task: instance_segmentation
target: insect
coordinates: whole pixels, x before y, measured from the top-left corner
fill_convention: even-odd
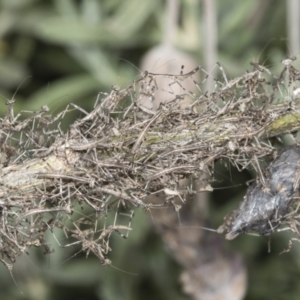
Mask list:
[[[253,230],[261,235],[268,235],[277,230],[280,225],[285,222],[288,224],[297,213],[299,201],[300,157],[300,146],[293,146],[284,149],[275,160],[273,160],[264,172],[264,178],[258,178],[254,184],[250,186],[243,200],[238,207],[225,217],[223,225],[218,228],[218,233],[226,232],[226,238],[230,240],[235,238],[239,235]]]

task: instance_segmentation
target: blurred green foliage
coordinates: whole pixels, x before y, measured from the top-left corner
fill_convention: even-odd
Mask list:
[[[6,99],[17,99],[15,110],[37,110],[43,105],[48,105],[52,113],[56,113],[72,101],[86,109],[91,109],[99,92],[108,92],[112,85],[126,87],[139,73],[139,63],[146,51],[160,42],[162,38],[165,1],[159,0],[12,0],[0,0],[0,114],[4,116]],[[94,256],[88,258],[76,248],[60,249],[53,240],[56,252],[46,258],[42,253],[34,251],[20,259],[13,272],[15,282],[3,265],[0,275],[0,299],[74,299],[103,299],[107,300],[130,299],[189,299],[181,293],[178,281],[180,268],[167,254],[159,237],[155,235],[145,213],[137,211],[132,221],[133,230],[127,240],[116,234],[113,239],[114,251],[110,256],[114,267],[102,267]],[[286,49],[286,14],[285,1],[269,1],[249,0],[239,1],[227,0],[217,2],[218,23],[219,59],[230,78],[243,74],[250,66],[250,60],[259,60],[276,74],[281,68],[280,60],[290,55]],[[248,299],[299,299],[300,259],[296,244],[289,254],[277,255],[287,246],[288,236],[279,234],[272,241],[272,252],[267,254],[267,242],[265,238],[242,237],[236,241],[228,243],[234,249],[238,249],[244,256],[250,272]],[[201,21],[202,17],[201,0],[182,0],[180,20],[176,42],[177,46],[193,55],[199,64],[203,64]],[[233,202],[220,203],[220,195],[216,192],[213,208],[212,222],[219,224]],[[240,174],[233,170],[231,175],[223,175],[222,186],[235,185]],[[242,189],[226,191],[226,200],[233,198],[241,199],[246,186]],[[244,180],[251,178],[249,173],[243,173]],[[54,238],[49,233],[49,240]]]

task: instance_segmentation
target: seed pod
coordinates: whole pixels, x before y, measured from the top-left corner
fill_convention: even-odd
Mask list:
[[[253,230],[261,235],[268,235],[275,231],[284,222],[289,221],[292,215],[291,212],[295,211],[296,205],[299,201],[300,158],[300,146],[293,146],[285,149],[280,154],[267,168],[264,173],[264,178],[257,179],[255,183],[249,188],[243,200],[236,209],[231,212],[224,220],[224,224],[217,229],[219,233],[227,232],[226,239],[234,239],[239,235]]]

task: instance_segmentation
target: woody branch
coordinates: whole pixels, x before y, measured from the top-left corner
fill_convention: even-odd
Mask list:
[[[213,174],[213,165],[216,160],[225,158],[240,168],[246,168],[251,163],[256,164],[257,159],[273,152],[273,147],[263,139],[298,130],[300,126],[300,103],[296,93],[290,93],[285,97],[281,91],[284,75],[288,71],[294,82],[299,73],[287,65],[273,86],[262,77],[263,71],[256,66],[255,70],[231,81],[223,83],[216,81],[215,91],[209,95],[203,94],[198,83],[194,82],[199,88],[199,96],[185,90],[179,95],[174,95],[174,100],[167,103],[154,112],[142,106],[144,98],[154,99],[157,88],[156,79],[159,75],[147,73],[138,81],[124,90],[113,89],[110,93],[98,101],[94,110],[89,113],[75,105],[70,105],[65,111],[54,117],[48,115],[46,107],[22,120],[13,114],[13,102],[8,102],[8,111],[1,123],[1,139],[0,204],[5,212],[1,217],[5,222],[0,231],[5,238],[7,248],[13,244],[20,252],[39,241],[39,245],[47,247],[44,236],[40,233],[59,225],[56,220],[46,221],[40,216],[46,213],[71,215],[77,203],[84,203],[97,213],[105,213],[111,196],[136,206],[147,208],[152,206],[143,202],[144,197],[154,192],[163,191],[169,198],[180,195],[184,200],[185,194],[211,190],[210,185],[199,191],[179,190],[179,180],[191,174],[196,180],[204,173]],[[72,124],[66,134],[59,128],[67,112],[78,108],[85,116]],[[189,73],[176,76],[169,76],[173,84],[181,85],[183,81],[192,79],[193,75],[201,69],[197,68]],[[35,237],[30,240],[18,226],[30,230],[43,227]],[[108,250],[102,245],[97,251],[94,246],[90,249],[105,263],[104,255]],[[185,97],[190,97],[193,103],[184,109],[180,109],[180,102]],[[18,255],[5,252],[11,262]],[[76,232],[75,236],[83,236]]]

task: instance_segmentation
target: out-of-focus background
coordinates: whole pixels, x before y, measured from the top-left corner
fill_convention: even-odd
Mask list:
[[[300,46],[300,1],[245,0],[241,1],[231,0],[218,1],[208,0],[0,0],[0,115],[4,115],[6,108],[5,103],[7,99],[16,99],[15,111],[40,109],[44,105],[49,106],[51,113],[56,114],[72,102],[88,110],[92,109],[98,94],[108,92],[112,86],[126,87],[145,70],[160,73],[173,73],[188,72],[200,64],[211,76],[203,83],[208,92],[213,89],[213,78],[221,75],[217,62],[221,63],[228,78],[232,79],[252,69],[250,62],[258,61],[277,75],[282,68],[281,60],[299,53]],[[204,293],[196,298],[185,293],[179,279],[183,270],[179,262],[170,255],[154,228],[155,218],[151,218],[147,213],[137,210],[131,221],[133,229],[126,240],[116,233],[113,237],[113,251],[110,256],[113,266],[101,266],[97,259],[91,255],[87,258],[76,247],[58,248],[51,233],[48,234],[56,253],[46,256],[40,251],[32,251],[20,258],[11,274],[5,267],[0,266],[0,299],[71,299],[75,300],[86,299],[116,300],[121,299],[216,299],[213,292],[208,296]],[[233,273],[237,267],[237,275],[242,268],[248,279],[242,278],[236,289],[245,289],[245,299],[300,299],[300,248],[296,243],[289,253],[279,255],[288,245],[289,235],[281,232],[270,239],[261,237],[243,236],[234,241],[223,241],[222,246],[229,252],[239,253],[238,266],[232,266]],[[209,225],[214,228],[220,225],[224,216],[243,198],[247,182],[255,175],[246,171],[240,173],[232,167],[227,169],[221,164],[216,166],[214,191],[210,196],[208,217]],[[204,264],[202,269],[204,273],[203,281],[217,281],[218,269],[213,272]],[[203,252],[220,245],[210,242],[203,245]],[[64,125],[67,129],[67,123],[80,116],[70,114]],[[236,292],[237,296],[230,299],[241,299],[244,292]],[[296,59],[294,66],[300,65]]]

